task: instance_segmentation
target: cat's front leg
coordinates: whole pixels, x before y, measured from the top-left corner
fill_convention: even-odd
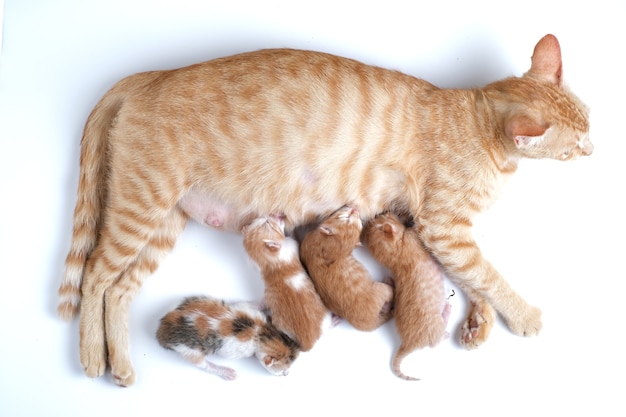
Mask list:
[[[486,340],[495,321],[495,311],[501,315],[513,333],[524,336],[536,335],[541,328],[541,312],[538,308],[531,306],[513,290],[498,272],[482,255],[477,245],[472,238],[468,227],[458,225],[441,227],[433,227],[423,221],[420,236],[422,241],[444,268],[448,277],[456,283],[468,296],[472,304],[469,316],[463,326],[461,343],[468,348],[476,348]]]

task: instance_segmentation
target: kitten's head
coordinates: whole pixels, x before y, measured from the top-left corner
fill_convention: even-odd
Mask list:
[[[318,230],[321,235],[329,237],[337,237],[350,244],[357,245],[360,241],[360,237],[363,226],[358,210],[352,207],[345,206],[332,214],[320,224]]]
[[[291,260],[298,253],[297,246],[293,240],[285,236],[284,229],[284,220],[278,217],[270,216],[256,219],[242,228],[243,241],[245,249],[252,260],[259,266],[269,263]]]
[[[255,354],[265,369],[273,375],[282,376],[288,375],[291,366],[298,356],[300,351],[299,345],[285,333],[279,330],[269,322],[261,331],[259,339],[260,345],[259,349]]]
[[[390,259],[389,258],[400,254],[402,242],[405,235],[406,227],[400,219],[394,213],[385,213],[377,216],[369,222],[367,224],[364,231],[364,240],[368,248],[376,258]]]
[[[514,145],[520,155],[532,158],[548,158],[562,160],[569,160],[592,154],[593,146],[589,139],[589,121],[588,108],[563,84],[561,52],[558,40],[552,35],[547,35],[535,46],[530,70],[520,78],[510,78],[492,84],[486,87],[487,92],[496,92],[495,106],[502,119],[502,128],[505,135]]]

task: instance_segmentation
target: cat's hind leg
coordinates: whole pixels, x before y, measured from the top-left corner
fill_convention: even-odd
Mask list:
[[[186,360],[207,372],[218,376],[226,380],[232,380],[236,379],[237,375],[236,371],[231,368],[217,365],[209,361],[204,353],[198,350],[192,349],[183,345],[179,345],[172,348],[176,351]]]
[[[128,335],[129,311],[132,300],[140,288],[145,278],[154,272],[158,266],[159,262],[173,247],[178,236],[183,230],[188,217],[176,206],[154,232],[140,253],[137,259],[105,293],[105,326],[110,368],[115,383],[121,386],[128,386],[133,384],[135,380],[135,375],[129,355],[129,346]]]
[[[97,243],[86,264],[81,290],[83,294],[80,309],[80,360],[87,376],[92,377],[102,376],[107,366],[107,349],[105,327],[105,294],[114,283],[130,268],[135,270],[134,264],[153,234],[173,209],[175,202],[168,198],[169,193],[164,190],[153,188],[137,181],[130,170],[111,170],[110,175],[110,191],[102,229]],[[126,322],[114,323],[108,322],[107,327],[109,331],[122,332],[126,330]],[[119,344],[113,344],[108,347],[114,357],[119,354]],[[111,308],[116,299],[109,297],[106,308]]]

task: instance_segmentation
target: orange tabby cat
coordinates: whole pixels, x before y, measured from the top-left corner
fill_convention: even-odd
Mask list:
[[[300,256],[324,304],[333,312],[347,321],[356,329],[366,331],[374,330],[391,318],[394,295],[392,287],[386,283],[374,281],[367,270],[353,255],[353,251],[360,242],[362,223],[356,210],[351,207],[343,207],[323,221],[319,226],[306,234],[300,246]]]
[[[175,70],[140,73],[121,80],[98,103],[87,120],[81,144],[81,166],[72,240],[60,289],[59,315],[68,320],[80,311],[80,359],[88,377],[102,376],[108,364],[117,383],[131,385],[135,377],[128,350],[128,316],[130,303],[145,278],[157,268],[160,258],[171,250],[188,217],[219,228],[236,230],[256,217],[283,212],[292,227],[320,219],[347,203],[357,208],[364,220],[388,209],[408,210],[418,222],[421,241],[471,300],[472,307],[462,333],[462,343],[472,348],[487,339],[498,311],[513,332],[520,335],[535,335],[541,328],[540,310],[527,304],[482,255],[471,235],[472,217],[492,202],[501,180],[514,172],[521,157],[571,159],[592,153],[587,108],[562,84],[560,47],[556,37],[547,34],[535,47],[530,70],[521,77],[512,77],[475,89],[442,89],[405,74],[322,53],[294,50],[265,50],[223,58]]]
[[[414,350],[428,346],[433,347],[449,335],[445,330],[450,313],[450,306],[445,299],[443,273],[440,267],[424,249],[418,235],[417,229],[413,227],[406,227],[394,213],[386,213],[378,216],[367,224],[364,231],[364,240],[372,255],[380,264],[388,268],[394,277],[395,291],[394,316],[396,327],[401,340],[401,344],[392,361],[392,369],[398,377],[408,380],[416,380],[416,378],[405,375],[400,366],[403,359]]]

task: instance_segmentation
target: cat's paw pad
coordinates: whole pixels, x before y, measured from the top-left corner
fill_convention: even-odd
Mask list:
[[[525,313],[520,315],[514,319],[508,320],[507,324],[509,328],[514,334],[522,336],[534,336],[538,334],[542,327],[541,313],[542,315],[540,308],[529,306]]]
[[[114,358],[110,358],[111,362],[111,373],[114,381],[118,386],[123,387],[127,387],[134,384],[135,380],[135,373],[131,363],[127,360],[124,360],[120,358],[116,358],[112,357]]]
[[[126,372],[123,374],[112,372],[113,379],[116,384],[121,387],[127,387],[133,385],[136,379],[134,371],[130,368],[130,373]]]
[[[462,327],[460,343],[468,349],[473,349],[477,348],[486,341],[495,322],[495,311],[487,304],[481,305],[473,305],[470,314]]]

